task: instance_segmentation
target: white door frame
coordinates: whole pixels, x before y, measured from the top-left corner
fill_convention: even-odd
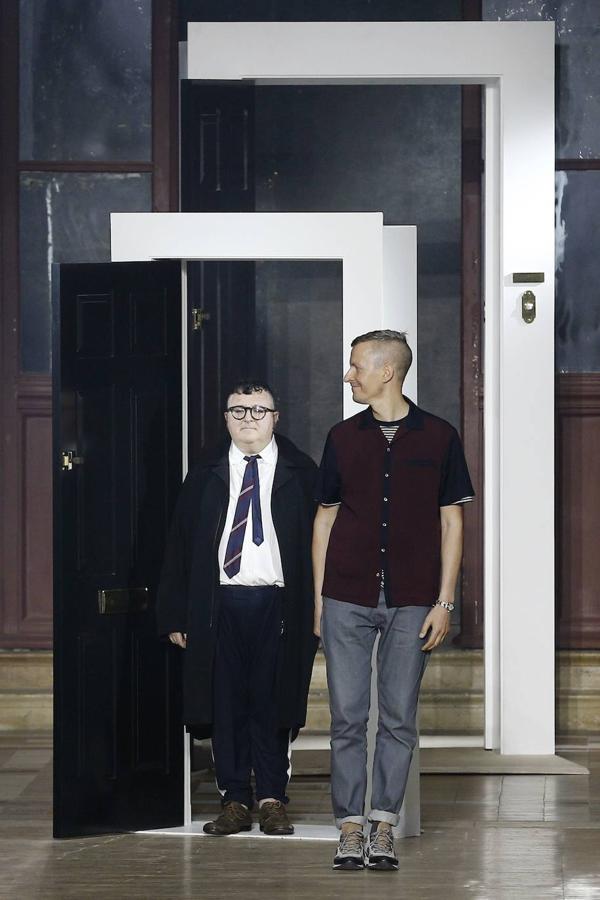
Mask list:
[[[290,260],[338,260],[342,263],[344,369],[349,355],[350,342],[357,335],[376,328],[389,328],[408,331],[415,355],[417,350],[416,265],[416,226],[384,226],[382,212],[364,213],[111,213],[111,261],[125,261],[158,259],[249,260],[271,259]],[[417,400],[417,364],[411,367],[406,384],[407,394]],[[352,400],[350,392],[344,392],[344,416],[353,415],[362,408]]]
[[[548,754],[554,752],[554,165],[554,22],[329,22],[307,23],[256,22],[252,23],[189,23],[186,76],[193,79],[250,79],[259,84],[483,83],[485,91],[485,370],[485,477],[484,504],[486,746],[508,754]],[[537,319],[528,326],[521,317],[521,287],[513,283],[513,273],[544,272],[546,282],[536,286]]]
[[[113,262],[160,259],[181,259],[183,268],[182,313],[182,397],[187,398],[187,262],[194,259],[213,260],[253,260],[257,259],[306,260],[338,260],[342,262],[343,323],[343,348],[346,355],[353,337],[374,328],[389,328],[408,331],[413,344],[415,364],[417,347],[417,238],[415,226],[384,226],[382,213],[112,213],[111,218],[111,258]],[[406,794],[396,835],[401,838],[420,835],[419,753],[417,747],[411,766]],[[202,833],[199,823],[192,823],[189,742],[184,739],[184,826],[163,832],[177,834]],[[328,827],[298,826],[296,837],[337,840],[337,830]],[[376,690],[373,680],[369,735],[369,756],[373,756],[377,714]],[[183,475],[188,469],[187,402],[183,401],[182,412]],[[411,367],[406,380],[406,392],[417,401],[417,364]],[[344,417],[352,415],[361,409],[346,390],[343,401]]]

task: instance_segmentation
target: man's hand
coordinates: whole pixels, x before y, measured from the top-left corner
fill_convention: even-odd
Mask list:
[[[321,636],[321,626],[322,604],[322,596],[317,596],[319,597],[315,597],[314,606],[314,620],[313,631],[315,635],[320,638]]]
[[[186,648],[187,638],[187,634],[179,632],[174,632],[169,634],[169,638],[172,643],[175,644],[184,650]]]
[[[440,606],[434,606],[428,614],[419,635],[420,638],[425,638],[430,628],[431,632],[428,639],[421,649],[423,651],[429,651],[440,645],[448,633],[450,628],[450,612]]]

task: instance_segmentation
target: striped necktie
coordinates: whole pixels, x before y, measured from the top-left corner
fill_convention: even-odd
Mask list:
[[[250,506],[252,504],[252,514],[253,542],[257,545],[261,545],[264,539],[261,514],[258,466],[257,460],[261,458],[258,454],[253,456],[243,456],[247,463],[226,549],[223,568],[227,576],[231,578],[239,572],[246,525],[249,516]]]

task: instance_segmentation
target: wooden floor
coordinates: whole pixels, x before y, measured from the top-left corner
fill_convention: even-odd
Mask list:
[[[53,841],[51,837],[51,745],[46,735],[0,735],[0,898],[91,898],[95,900],[175,898],[232,898],[285,898],[319,900],[343,896],[344,900],[379,897],[407,900],[496,900],[549,900],[553,898],[600,900],[600,745],[587,742],[562,754],[590,768],[590,776],[428,775],[422,777],[423,836],[399,842],[400,870],[395,873],[340,873],[331,871],[332,844],[317,842],[119,835],[81,840]],[[297,821],[330,822],[328,785],[325,779],[304,776],[290,786],[290,813]],[[204,817],[216,809],[216,798],[208,777],[195,778],[194,813]]]

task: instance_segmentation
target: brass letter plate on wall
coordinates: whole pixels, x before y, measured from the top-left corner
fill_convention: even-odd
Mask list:
[[[540,284],[545,282],[545,276],[543,272],[520,272],[512,274],[512,284],[529,284],[531,283]]]
[[[149,592],[147,587],[142,588],[98,590],[98,605],[100,614],[105,615],[131,613],[139,613],[147,611],[149,607]]]

